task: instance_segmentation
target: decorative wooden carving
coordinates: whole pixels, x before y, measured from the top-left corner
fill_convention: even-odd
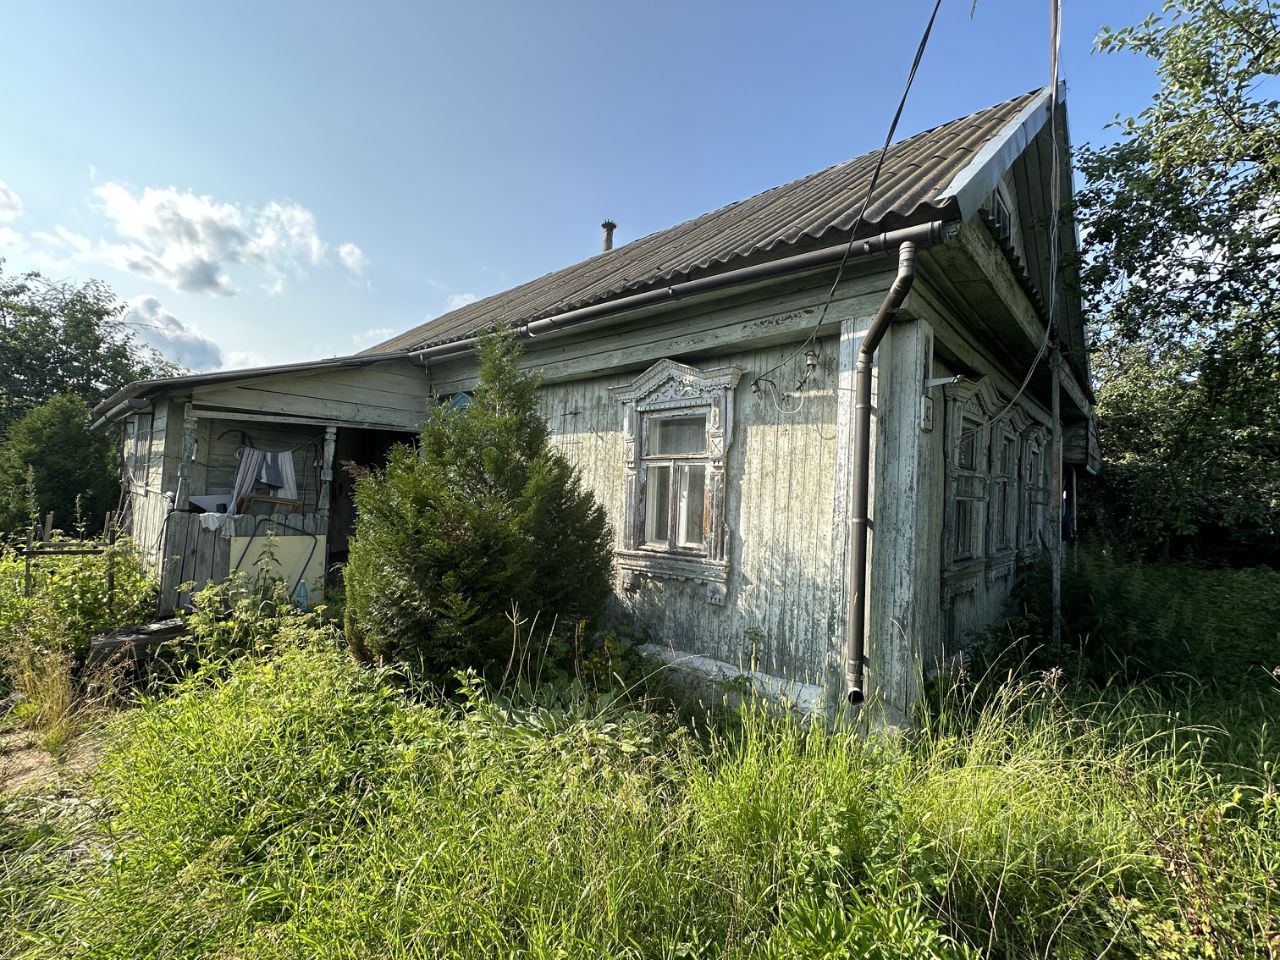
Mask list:
[[[701,370],[664,358],[628,384],[613,388],[610,393],[623,405],[625,512],[622,522],[623,548],[616,554],[625,589],[635,589],[644,575],[705,583],[709,601],[719,604],[726,601],[729,569],[730,533],[725,523],[726,459],[732,440],[734,390],[742,374],[741,368],[730,366]],[[644,546],[644,484],[641,463],[647,415],[700,414],[706,416],[707,444],[706,496],[707,510],[705,551],[662,550]]]

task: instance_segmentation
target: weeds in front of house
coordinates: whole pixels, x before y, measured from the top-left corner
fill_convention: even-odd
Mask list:
[[[440,956],[745,957],[1273,957],[1280,913],[1273,877],[1280,875],[1280,815],[1275,784],[1239,778],[1211,758],[1214,731],[1187,729],[1142,691],[1086,700],[1052,676],[1015,683],[965,723],[941,721],[907,739],[863,740],[746,706],[730,724],[696,728],[653,705],[585,693],[501,698],[472,675],[460,676],[458,699],[432,699],[352,662],[326,630],[294,621],[278,632],[270,653],[186,678],[174,694],[116,718],[97,779],[111,852],[85,872],[52,881],[62,910],[26,925],[32,955]],[[940,709],[965,708],[959,689]]]
[[[690,721],[652,698],[612,639],[595,645],[576,635],[582,668],[552,684],[538,683],[543,648],[512,610],[514,652],[501,689],[463,672],[446,696],[390,670],[362,667],[346,653],[332,625],[232,587],[202,599],[190,624],[204,658],[136,708],[111,718],[93,792],[102,818],[87,835],[61,814],[40,814],[30,843],[15,824],[36,808],[0,808],[0,889],[15,956],[410,956],[814,958],[1276,957],[1280,950],[1280,785],[1275,764],[1280,684],[1233,689],[1162,682],[1100,689],[1075,683],[1059,670],[1023,670],[992,684],[954,676],[910,735],[871,739],[820,729],[750,703],[726,718]]]
[[[0,691],[13,696],[15,719],[33,731],[44,749],[58,756],[78,730],[109,701],[114,691],[114,664],[102,664],[89,675],[83,669],[92,636],[127,623],[147,622],[153,613],[154,591],[129,540],[106,545],[102,554],[43,557],[31,565],[9,548],[0,549]]]

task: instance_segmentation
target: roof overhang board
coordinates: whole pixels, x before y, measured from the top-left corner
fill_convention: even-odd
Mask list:
[[[125,386],[93,408],[94,428],[98,428],[130,412],[130,401],[209,386],[234,383],[284,375],[366,367],[389,362],[404,364],[408,362],[403,352],[387,354],[366,354],[238,370],[220,371],[157,379],[136,381]]]
[[[940,204],[951,199],[959,207],[963,221],[969,221],[983,205],[1003,175],[1030,144],[1050,117],[1050,91],[1047,87],[1027,104],[999,133],[982,147],[969,163],[954,176],[948,185],[934,200]]]

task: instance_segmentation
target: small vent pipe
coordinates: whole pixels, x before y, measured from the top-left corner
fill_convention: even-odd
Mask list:
[[[602,247],[604,253],[613,249],[614,242],[613,238],[617,225],[614,221],[607,219],[601,225],[603,233],[603,243]]]

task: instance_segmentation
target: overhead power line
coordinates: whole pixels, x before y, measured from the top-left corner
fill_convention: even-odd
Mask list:
[[[927,46],[942,0],[936,0],[918,45],[901,97],[879,154],[856,218],[849,231],[849,239],[832,285],[824,302],[818,318],[808,337],[796,351],[756,378],[752,385],[757,391],[762,382],[772,383],[768,378],[775,372],[806,352],[814,342],[836,293],[876,186],[889,148],[892,142],[907,99]]]

